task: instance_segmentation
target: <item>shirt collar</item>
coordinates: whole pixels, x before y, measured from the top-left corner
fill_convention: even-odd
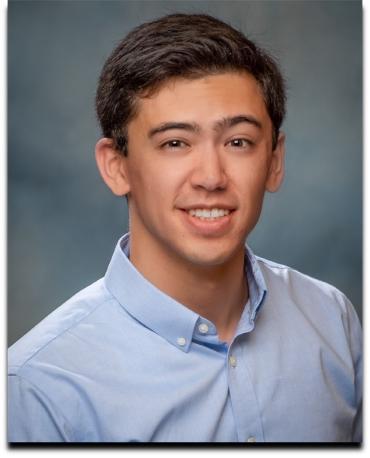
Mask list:
[[[245,257],[245,268],[248,282],[250,302],[250,320],[254,321],[259,310],[262,305],[265,298],[267,292],[267,288],[262,272],[259,267],[258,262],[256,257],[252,251],[249,246],[246,246]]]
[[[125,234],[118,242],[104,279],[106,287],[128,313],[145,326],[159,335],[181,350],[188,352],[192,341],[195,327],[201,317],[157,288],[144,277],[140,273],[129,260],[129,234]],[[263,301],[266,289],[263,278],[255,257],[247,246],[246,251],[246,267],[250,298],[246,312],[249,318],[249,322],[254,319],[259,308]],[[244,321],[245,313],[243,313],[240,324]]]

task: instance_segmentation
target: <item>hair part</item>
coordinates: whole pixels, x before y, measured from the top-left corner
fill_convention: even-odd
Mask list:
[[[208,15],[198,14],[172,14],[153,21],[142,24],[134,29],[119,43],[105,63],[99,80],[96,97],[96,109],[104,137],[113,139],[116,149],[127,155],[127,126],[136,113],[138,99],[153,93],[167,80],[175,78],[198,78],[209,75],[237,71],[243,71],[252,74],[261,87],[267,110],[273,125],[273,149],[275,149],[281,125],[284,119],[286,98],[284,81],[277,64],[271,56],[247,38],[240,32],[220,20]]]

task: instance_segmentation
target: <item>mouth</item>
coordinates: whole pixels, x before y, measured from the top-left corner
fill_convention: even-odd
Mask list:
[[[226,234],[232,227],[233,216],[236,209],[219,207],[205,208],[195,208],[182,209],[183,220],[191,232],[202,236],[213,237],[218,237]]]
[[[199,218],[200,220],[207,221],[213,221],[218,220],[230,214],[230,210],[228,209],[216,208],[208,209],[196,208],[198,209],[194,209],[184,210],[192,217]]]

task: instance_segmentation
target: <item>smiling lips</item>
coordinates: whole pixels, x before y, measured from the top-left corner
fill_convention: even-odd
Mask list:
[[[198,208],[196,209],[191,209],[187,211],[189,215],[198,218],[202,220],[206,220],[211,221],[221,218],[229,214],[231,210],[225,209],[216,208],[208,209],[204,209]]]
[[[235,208],[226,208],[221,205],[211,207],[196,206],[182,209],[182,213],[185,218],[184,220],[191,231],[203,236],[216,237],[224,235],[230,228],[231,223]]]

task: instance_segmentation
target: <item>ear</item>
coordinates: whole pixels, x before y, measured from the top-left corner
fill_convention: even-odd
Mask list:
[[[121,153],[115,149],[113,140],[109,138],[102,138],[97,143],[95,149],[95,155],[98,168],[101,175],[104,181],[114,194],[118,196],[122,196],[126,194],[130,191],[130,187],[127,172],[127,158]]]
[[[276,192],[279,188],[283,181],[284,175],[284,168],[285,146],[285,133],[280,132],[275,149],[272,151],[272,155],[268,174],[265,186],[265,189],[270,192]]]

